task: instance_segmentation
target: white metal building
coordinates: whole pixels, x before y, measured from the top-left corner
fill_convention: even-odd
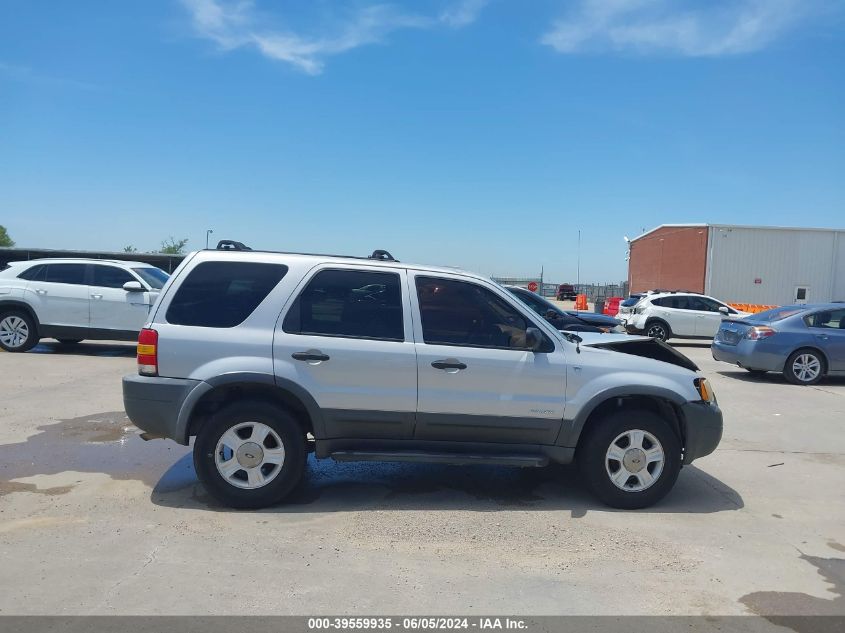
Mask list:
[[[715,224],[689,224],[685,225],[663,225],[631,240],[629,275],[632,292],[653,288],[698,290],[727,302],[780,305],[798,302],[817,303],[845,299],[845,229],[826,229],[750,226]]]

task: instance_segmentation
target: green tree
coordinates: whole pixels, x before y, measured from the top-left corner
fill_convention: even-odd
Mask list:
[[[123,252],[128,253],[136,253],[139,251],[132,245],[128,245],[123,248]]]
[[[4,226],[0,225],[0,247],[15,247],[15,242],[8,234],[7,230]]]
[[[162,241],[159,252],[165,254],[183,254],[185,246],[189,240],[185,239],[176,240],[171,236],[168,240]]]

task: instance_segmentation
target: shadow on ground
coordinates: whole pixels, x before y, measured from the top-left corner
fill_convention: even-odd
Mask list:
[[[805,388],[800,385],[793,385],[787,381],[781,373],[771,372],[761,375],[756,375],[741,369],[718,370],[716,373],[729,378],[751,383],[761,383],[782,384],[797,389]],[[826,386],[845,386],[845,377],[841,376],[826,376],[818,383],[811,387],[822,388]]]
[[[136,344],[127,342],[84,342],[73,344],[64,344],[57,341],[47,340],[38,343],[29,353],[86,356],[117,357],[133,357],[136,353]]]
[[[712,340],[693,340],[673,339],[669,339],[670,345],[677,348],[690,348],[709,349],[711,346]]]
[[[584,489],[573,466],[553,465],[545,468],[529,469],[495,466],[455,466],[428,464],[367,462],[339,463],[329,459],[316,460],[313,455],[309,457],[307,473],[298,487],[284,504],[260,511],[286,513],[311,512],[342,512],[369,509],[390,510],[449,510],[460,509],[486,512],[513,508],[544,511],[561,510],[570,511],[573,518],[584,517],[589,510],[616,511],[601,504]],[[684,468],[674,489],[661,503],[639,512],[652,513],[710,513],[736,510],[745,506],[741,496],[733,489],[694,466]],[[229,512],[208,495],[196,478],[191,455],[185,455],[167,471],[153,489],[151,499],[156,505]]]
[[[393,510],[467,509],[486,512],[509,508],[570,511],[573,517],[582,517],[590,510],[614,511],[597,502],[581,485],[574,467],[555,465],[545,468],[529,469],[495,466],[451,466],[430,464],[363,462],[339,463],[329,459],[318,460],[310,455],[306,476],[287,502],[263,512],[343,512],[371,508]],[[57,495],[69,493],[77,483],[44,489],[20,480],[38,475],[53,475],[64,472],[101,473],[118,480],[139,480],[152,487],[151,502],[168,507],[231,511],[215,503],[197,480],[189,448],[164,440],[144,442],[121,410],[65,420],[41,426],[39,432],[22,442],[0,445],[0,496],[13,493]],[[745,505],[738,492],[693,465],[684,468],[672,492],[658,505],[640,512],[657,513],[708,513],[737,510]]]

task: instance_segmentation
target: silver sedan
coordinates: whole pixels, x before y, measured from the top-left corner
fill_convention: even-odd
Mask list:
[[[763,374],[770,371],[781,372],[789,382],[802,385],[813,385],[827,375],[845,375],[845,304],[840,303],[784,306],[739,319],[724,318],[711,347],[714,359],[737,365],[755,374]]]

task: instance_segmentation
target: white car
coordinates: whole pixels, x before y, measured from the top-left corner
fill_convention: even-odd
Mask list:
[[[621,320],[629,333],[642,334],[665,341],[670,338],[692,338],[713,339],[724,317],[742,318],[750,314],[739,311],[716,299],[705,295],[691,292],[674,291],[672,292],[652,292],[645,295],[633,306],[620,311],[616,318]]]
[[[0,348],[10,352],[24,352],[36,345],[40,338],[57,338],[61,343],[73,344],[85,339],[116,340],[134,340],[149,317],[149,312],[169,274],[147,263],[92,259],[39,259],[12,263],[0,273]]]

